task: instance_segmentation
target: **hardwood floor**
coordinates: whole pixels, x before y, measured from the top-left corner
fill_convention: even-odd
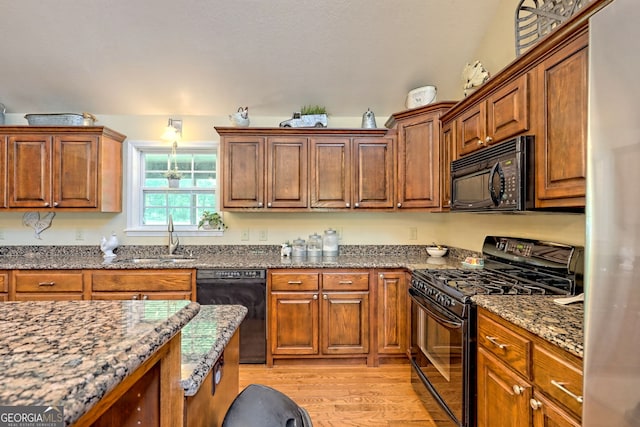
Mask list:
[[[414,392],[410,383],[410,365],[385,365],[375,368],[369,368],[362,366],[277,366],[269,369],[262,365],[244,365],[240,366],[240,390],[252,383],[267,385],[284,393],[309,412],[314,427],[390,427],[411,426],[432,427],[436,426]]]

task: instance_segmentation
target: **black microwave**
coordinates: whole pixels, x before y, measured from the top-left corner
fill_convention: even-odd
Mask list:
[[[451,162],[451,211],[481,212],[506,211],[522,211],[534,208],[535,173],[534,166],[534,136],[520,136],[473,153],[469,155]]]

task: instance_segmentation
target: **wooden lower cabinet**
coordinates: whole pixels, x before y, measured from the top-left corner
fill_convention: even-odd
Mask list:
[[[582,360],[576,356],[565,351],[486,310],[479,308],[478,313],[477,401],[478,427],[526,427],[577,426],[581,425],[582,402]]]
[[[268,275],[268,340],[267,365],[272,367],[276,360],[287,361],[306,359],[369,359],[370,333],[369,270],[320,271],[319,270],[269,270]]]
[[[376,286],[376,319],[377,329],[376,333],[377,343],[377,361],[396,358],[405,359],[408,346],[407,306],[408,298],[408,287],[407,273],[403,270],[381,270],[376,272],[377,281]]]
[[[90,270],[86,272],[91,292],[91,299],[97,300],[114,299],[144,299],[167,300],[195,300],[195,269],[168,269],[166,270]]]
[[[220,427],[229,408],[239,392],[239,332],[236,331],[225,348],[223,353],[205,379],[195,395],[185,397],[184,427]]]
[[[86,299],[84,293],[85,288],[83,274],[81,270],[12,270],[8,296],[10,300],[20,301],[69,300],[79,300]]]

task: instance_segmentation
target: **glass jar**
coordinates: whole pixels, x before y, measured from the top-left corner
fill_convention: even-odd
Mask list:
[[[293,239],[292,252],[292,257],[301,258],[306,256],[306,244],[304,239],[299,238],[294,240]]]
[[[323,249],[323,243],[322,238],[319,234],[315,233],[309,236],[308,241],[307,250],[307,254],[309,258],[318,258],[322,257]]]
[[[338,235],[336,231],[332,229],[328,229],[324,231],[323,240],[323,257],[334,257],[338,255]]]

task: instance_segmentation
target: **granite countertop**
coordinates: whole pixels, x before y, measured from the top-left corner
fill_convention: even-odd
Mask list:
[[[187,301],[33,301],[29,302],[7,302],[0,304],[0,405],[18,405],[63,406],[65,426],[72,424],[77,420],[177,333],[198,313],[201,305]]]
[[[181,383],[185,391],[185,396],[192,396],[196,394],[202,383],[224,350],[234,333],[245,317],[248,311],[246,307],[239,305],[202,305],[200,311],[182,330],[182,368]]]
[[[261,246],[223,245],[219,246],[195,246],[184,248],[175,256],[178,262],[172,262],[164,247],[146,246],[121,247],[115,258],[105,260],[94,248],[84,247],[4,247],[0,253],[0,269],[170,269],[181,268],[187,269],[220,268],[321,268],[405,268],[409,269],[438,268],[460,268],[460,259],[464,259],[464,255],[455,252],[442,258],[432,258],[426,252],[426,246],[384,245],[345,246],[341,248],[339,256],[330,258],[304,258],[280,257],[279,247]],[[137,258],[143,258],[143,262],[134,262]]]
[[[471,298],[476,304],[522,328],[581,358],[584,353],[584,335],[583,331],[584,317],[584,303],[575,303],[567,305],[556,304],[553,300],[559,296],[525,295],[479,295]]]

